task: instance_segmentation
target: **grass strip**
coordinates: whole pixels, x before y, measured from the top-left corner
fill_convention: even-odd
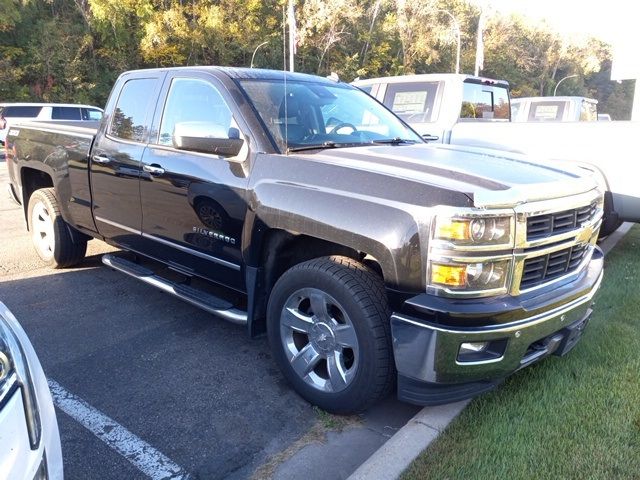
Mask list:
[[[591,321],[579,344],[565,358],[551,357],[513,375],[497,390],[474,400],[434,443],[418,457],[403,475],[403,479],[527,479],[640,479],[640,227],[636,225],[605,259],[605,275]]]

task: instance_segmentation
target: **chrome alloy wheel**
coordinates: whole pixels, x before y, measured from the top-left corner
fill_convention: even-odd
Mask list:
[[[49,258],[53,257],[55,245],[54,225],[52,217],[43,202],[39,201],[33,207],[31,218],[31,224],[33,243],[40,253],[43,258]]]
[[[342,391],[353,381],[358,367],[358,340],[353,324],[345,311],[336,300],[324,291],[313,288],[304,288],[293,293],[287,300],[281,313],[280,324],[280,336],[287,358],[296,374],[308,384],[318,390],[329,393]]]

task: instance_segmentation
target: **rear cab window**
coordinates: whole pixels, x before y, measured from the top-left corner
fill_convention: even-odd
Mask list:
[[[582,121],[597,121],[597,107],[595,103],[584,100],[582,100],[581,105],[580,117],[579,120]]]
[[[508,89],[505,85],[493,84],[468,79],[463,82],[463,100],[460,115],[460,119],[465,120],[495,120],[508,121],[510,118],[510,110]]]
[[[150,110],[152,103],[156,101],[156,91],[157,79],[153,78],[130,79],[124,84],[117,101],[108,131],[108,134],[119,139],[137,142],[144,142],[147,131],[147,114]]]
[[[440,82],[411,82],[409,83],[389,83],[387,86],[384,99],[384,104],[403,120],[407,122],[416,123],[426,123],[435,121],[434,114],[434,105]]]

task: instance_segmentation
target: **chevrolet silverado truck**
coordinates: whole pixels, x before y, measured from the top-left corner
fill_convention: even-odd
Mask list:
[[[342,413],[362,411],[394,389],[401,400],[427,406],[468,398],[495,387],[508,375],[551,354],[564,355],[577,343],[590,317],[592,299],[602,280],[603,256],[596,243],[603,210],[603,194],[592,177],[470,148],[429,144],[381,104],[351,85],[313,76],[275,71],[213,67],[193,67],[130,71],[118,77],[98,129],[27,123],[13,126],[6,145],[9,176],[39,257],[56,268],[81,262],[89,239],[100,239],[122,250],[102,257],[105,264],[227,320],[245,326],[250,337],[266,332],[277,365],[300,396],[328,411]]]
[[[526,121],[519,121],[522,111],[513,116],[514,109],[510,108],[509,84],[505,81],[460,74],[423,74],[357,80],[353,84],[366,91],[392,110],[426,139],[431,142],[495,149],[508,152],[511,157],[521,153],[537,163],[552,162],[565,169],[573,167],[558,165],[564,162],[591,173],[605,192],[604,218],[600,231],[601,236],[608,235],[617,229],[623,221],[640,222],[640,199],[636,180],[640,175],[640,164],[636,159],[634,139],[640,135],[640,122],[621,122],[571,121],[565,114],[582,115],[595,121],[595,101],[581,103],[577,108],[565,106],[566,99],[583,97],[543,97],[544,103],[538,104],[541,120],[544,113],[549,117],[556,114],[564,121],[537,121],[531,117]],[[528,111],[529,103],[517,106]]]

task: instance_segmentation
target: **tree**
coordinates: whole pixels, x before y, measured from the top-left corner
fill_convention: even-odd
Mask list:
[[[317,74],[328,69],[323,69],[323,62],[330,49],[342,42],[348,42],[347,37],[353,37],[355,23],[363,16],[362,6],[355,0],[306,0],[302,7],[302,18],[299,31],[299,42],[301,46],[307,48],[307,57],[313,57]]]
[[[3,15],[0,19],[0,64],[4,70],[0,93],[2,101],[39,100],[92,103],[103,105],[115,78],[124,70],[147,67],[207,64],[249,66],[254,49],[266,40],[256,59],[256,66],[283,69],[283,16],[286,0],[0,0]],[[343,79],[416,73],[451,72],[455,63],[456,39],[451,19],[443,10],[451,13],[461,27],[461,71],[470,72],[474,66],[476,28],[480,11],[468,0],[296,0],[296,14],[299,31],[296,70],[324,74],[335,71]],[[561,77],[575,74],[579,76],[562,84],[561,92],[594,97],[599,100],[599,108],[617,118],[628,118],[633,89],[631,82],[619,84],[609,81],[611,52],[608,46],[596,40],[579,43],[568,42],[547,26],[522,17],[495,15],[488,20],[485,32],[485,76],[505,79],[510,82],[514,96],[551,94]]]

